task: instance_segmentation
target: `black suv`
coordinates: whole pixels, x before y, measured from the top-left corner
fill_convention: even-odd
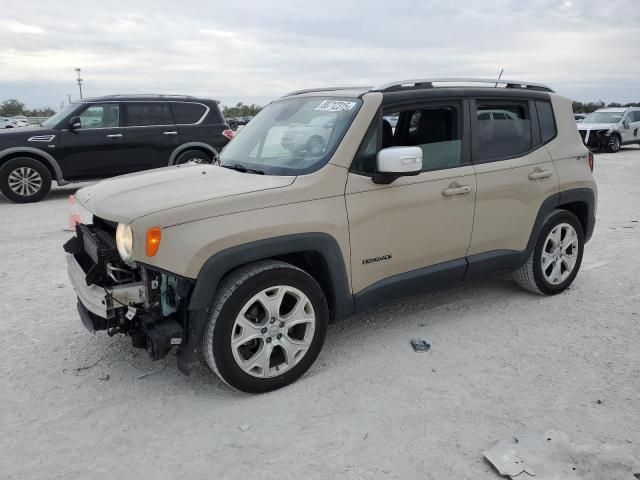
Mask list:
[[[218,101],[187,96],[155,95],[116,95],[89,99],[72,104],[44,122],[40,128],[9,129],[0,132],[0,191],[10,200],[20,203],[40,201],[48,192],[53,179],[61,186],[71,182],[101,179],[134,172],[193,161],[215,162],[220,151],[234,136],[220,111]]]

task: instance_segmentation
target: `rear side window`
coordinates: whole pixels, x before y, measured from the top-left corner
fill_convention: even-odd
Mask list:
[[[536,101],[536,106],[538,117],[542,143],[546,143],[556,136],[556,126],[552,107],[549,102],[541,101]]]
[[[127,122],[126,123],[127,126],[151,126],[156,125],[160,126],[173,124],[173,122],[168,104],[163,102],[142,102],[140,103],[126,103],[125,106]]]
[[[199,122],[202,118],[207,110],[205,106],[201,104],[195,103],[172,102],[170,105],[174,120],[176,124],[194,124]]]
[[[532,145],[531,118],[527,102],[498,102],[494,103],[486,102],[477,102],[477,127],[478,161],[498,160],[517,156],[531,149]]]
[[[640,122],[640,111],[634,111],[632,112],[633,116],[633,121],[636,122]]]

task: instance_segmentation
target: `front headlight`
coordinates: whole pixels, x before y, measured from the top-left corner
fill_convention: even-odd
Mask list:
[[[120,256],[125,262],[130,260],[132,256],[133,244],[133,237],[131,227],[127,224],[123,224],[119,223],[116,230],[116,245],[118,252]]]

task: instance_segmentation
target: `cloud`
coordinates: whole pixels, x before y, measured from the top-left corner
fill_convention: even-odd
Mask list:
[[[81,67],[87,95],[153,92],[204,95],[221,99],[227,103],[253,98],[263,102],[297,88],[345,84],[376,84],[400,78],[455,76],[494,76],[505,67],[505,77],[549,83],[561,93],[579,99],[599,99],[623,101],[640,100],[640,64],[635,61],[640,40],[640,11],[633,0],[583,0],[579,3],[559,0],[531,0],[519,3],[510,0],[460,1],[442,0],[380,1],[359,2],[344,0],[262,2],[257,0],[221,4],[203,0],[172,2],[110,0],[108,7],[98,2],[68,0],[63,5],[41,0],[4,4],[0,30],[0,93],[33,102],[42,102],[43,91],[52,97],[47,103],[57,106],[67,93],[76,93],[74,67]]]

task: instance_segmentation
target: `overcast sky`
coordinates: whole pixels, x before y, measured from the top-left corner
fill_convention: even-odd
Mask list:
[[[386,0],[382,1],[318,0],[237,1],[185,0],[167,2],[158,0],[99,1],[49,0],[4,1],[0,2],[0,99],[19,98],[30,107],[50,106],[57,109],[68,94],[77,99],[74,67],[81,67],[86,97],[114,93],[171,93],[201,95],[220,99],[228,106],[238,101],[264,103],[293,89],[329,85],[366,85],[407,78],[454,76],[495,77],[501,68],[506,69],[503,77],[551,84],[559,93],[578,100],[640,101],[640,0]]]

